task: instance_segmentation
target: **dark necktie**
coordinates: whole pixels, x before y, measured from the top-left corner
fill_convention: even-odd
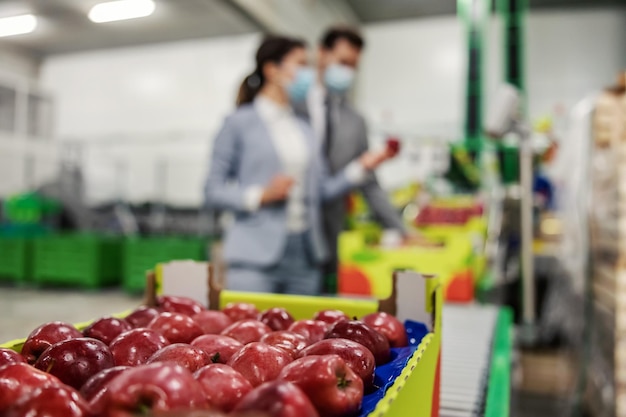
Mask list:
[[[330,96],[327,95],[324,101],[325,109],[325,128],[323,140],[323,152],[324,156],[329,157],[331,151],[332,139],[332,102]]]

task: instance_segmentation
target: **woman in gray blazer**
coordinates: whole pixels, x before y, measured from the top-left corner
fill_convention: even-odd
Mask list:
[[[333,177],[327,175],[320,148],[310,127],[293,112],[290,102],[304,98],[314,79],[314,71],[307,66],[306,44],[300,40],[283,37],[269,37],[262,42],[256,54],[256,70],[244,80],[239,93],[237,110],[227,118],[215,140],[205,194],[207,205],[214,209],[232,211],[235,216],[234,224],[225,232],[224,255],[228,265],[227,286],[232,290],[315,295],[321,291],[321,277],[319,266],[327,257],[321,226],[321,202],[344,194],[365,180],[368,173],[391,156],[385,152],[367,152]]]

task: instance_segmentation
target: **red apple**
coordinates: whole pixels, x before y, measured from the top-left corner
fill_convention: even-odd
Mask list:
[[[89,417],[92,415],[89,405],[79,394],[76,390],[68,386],[59,385],[55,386],[39,387],[20,400],[10,409],[6,417]]]
[[[159,310],[149,307],[143,306],[136,309],[131,313],[124,319],[134,328],[143,328],[147,326],[152,320],[160,314]]]
[[[138,328],[123,333],[111,342],[109,347],[114,358],[115,364],[119,366],[130,366],[132,367],[145,364],[152,355],[169,344],[168,340],[159,333],[149,329],[143,328]]]
[[[341,357],[346,363],[362,380],[366,389],[371,388],[374,382],[375,360],[373,354],[364,346],[351,340],[338,338],[336,339],[327,339],[316,343],[306,348],[299,353],[301,357],[317,355],[322,355],[335,354]]]
[[[200,303],[190,298],[186,297],[166,295],[157,297],[157,305],[162,311],[185,314],[191,317],[207,309]]]
[[[322,310],[315,314],[314,320],[322,321],[330,325],[332,325],[337,322],[343,320],[349,320],[349,317],[343,312],[339,310]]]
[[[281,349],[272,346],[257,342],[253,342],[245,346],[230,359],[228,365],[243,375],[255,387],[265,382],[276,379],[283,368],[292,361],[291,355]]]
[[[252,342],[257,342],[266,334],[271,333],[271,328],[257,320],[250,319],[246,319],[234,323],[225,329],[221,334],[227,336],[234,338],[245,345]]]
[[[227,365],[214,363],[206,366],[198,370],[194,375],[195,379],[202,385],[206,398],[210,406],[215,408],[221,411],[230,412],[248,392],[252,391],[253,387],[245,377],[235,370]]]
[[[295,333],[299,334],[305,337],[312,344],[324,339],[326,333],[329,327],[329,324],[323,321],[317,320],[300,320],[295,322],[290,326],[288,330]]]
[[[326,355],[322,356],[309,356],[298,359],[285,367],[279,375],[279,379],[291,382],[298,386],[309,398],[321,416],[328,417],[341,417],[356,413],[360,408],[364,393],[364,387],[361,378],[353,372],[343,359],[337,355]]]
[[[117,366],[100,371],[84,383],[80,390],[82,397],[89,401],[99,393],[114,377],[131,368],[128,366]]]
[[[205,334],[220,334],[224,329],[234,323],[227,315],[219,311],[207,310],[195,315],[191,317],[201,328]]]
[[[153,319],[148,326],[148,328],[160,333],[171,343],[189,343],[196,338],[203,334],[202,329],[189,316],[179,313],[175,313],[165,312]]]
[[[208,334],[207,335],[203,335],[193,340],[191,345],[199,348],[209,355],[212,361],[212,362],[226,364],[234,354],[238,352],[244,345],[240,342],[228,336]]]
[[[394,156],[398,154],[400,150],[401,146],[401,143],[399,139],[394,137],[391,137],[386,140],[386,151],[389,155]]]
[[[81,332],[76,329],[73,325],[57,321],[46,323],[33,330],[27,338],[21,351],[21,353],[29,364],[33,364],[46,349],[56,343],[65,340],[82,337]]]
[[[291,355],[293,359],[297,358],[300,352],[309,345],[308,340],[304,338],[304,336],[288,331],[276,331],[265,335],[261,338],[260,342],[280,348],[284,350]]]
[[[112,317],[104,317],[94,322],[83,331],[84,336],[100,340],[108,345],[118,336],[123,333],[132,329],[132,326],[127,322],[125,320]]]
[[[258,320],[265,324],[273,330],[276,331],[283,330],[287,330],[292,323],[294,322],[294,318],[285,309],[281,308],[272,308],[265,311],[258,316]]]
[[[54,376],[38,370],[25,363],[11,363],[0,368],[0,415],[4,416],[6,411],[10,406],[35,389],[48,386],[58,385],[62,385],[62,382]]]
[[[34,365],[38,369],[49,373],[57,377],[64,383],[76,389],[80,389],[85,382],[94,375],[103,370],[115,366],[114,359],[108,347],[102,342],[98,340],[89,338],[78,338],[61,341],[53,345],[46,350],[42,354]]]
[[[93,410],[104,416],[109,416],[147,414],[159,414],[167,411],[201,409],[206,409],[207,405],[201,385],[196,381],[191,373],[182,366],[168,363],[154,363],[136,367],[126,371],[113,379],[106,385],[104,394],[95,398],[91,402]]]
[[[244,396],[235,409],[235,416],[248,416],[247,412],[257,412],[268,417],[319,417],[319,414],[305,393],[295,385],[291,383],[283,381],[271,381],[263,384]]]
[[[390,359],[390,348],[389,343],[385,337],[381,334],[363,322],[358,320],[344,320],[336,323],[330,328],[326,335],[326,339],[339,338],[352,340],[364,346],[370,350],[374,356],[377,365],[381,365],[387,363]]]
[[[230,317],[233,322],[248,319],[256,319],[259,313],[258,309],[252,304],[246,303],[228,303],[222,310],[226,315]]]
[[[5,348],[0,348],[0,367],[8,364],[15,363],[26,363],[26,359],[21,355],[15,351],[11,349]]]
[[[201,349],[188,344],[176,343],[165,347],[155,353],[148,361],[148,363],[157,363],[161,362],[174,363],[183,366],[191,372],[193,372],[211,363],[211,357]]]
[[[384,312],[379,312],[375,313],[369,314],[362,318],[362,321],[386,337],[389,343],[392,348],[404,347],[408,346],[408,340],[405,329],[402,323],[394,316]]]

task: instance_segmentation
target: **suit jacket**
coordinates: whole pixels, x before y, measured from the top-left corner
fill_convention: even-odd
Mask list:
[[[364,118],[359,114],[344,100],[332,100],[331,137],[328,160],[328,166],[331,173],[339,172],[343,169],[352,161],[368,150],[367,128]],[[406,230],[400,215],[390,202],[387,194],[381,188],[375,176],[372,172],[367,181],[361,186],[360,190],[377,220],[386,228]],[[324,203],[323,214],[324,229],[331,257],[336,257],[337,251],[337,237],[344,228],[346,213],[346,206],[344,198],[335,198]],[[309,112],[306,102],[300,102],[295,107],[296,112],[305,119],[309,121]]]
[[[244,190],[252,186],[264,186],[276,175],[282,173],[281,162],[267,127],[252,104],[242,106],[226,119],[215,140],[209,172],[205,185],[205,202],[211,209],[232,211],[236,217],[234,223],[226,232],[224,242],[224,258],[229,263],[263,268],[277,263],[283,254],[288,233],[287,224],[286,203],[281,203],[260,207],[256,212],[249,212],[244,205]],[[336,198],[348,192],[353,186],[342,170],[330,177],[311,128],[304,120],[299,120],[311,152],[311,160],[305,186],[305,198],[310,227],[308,236],[315,261],[322,262],[327,258],[328,253],[323,236],[321,221],[321,206],[323,201]]]

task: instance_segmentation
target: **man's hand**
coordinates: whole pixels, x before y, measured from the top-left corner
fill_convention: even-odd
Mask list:
[[[388,160],[393,158],[396,154],[388,148],[383,149],[385,150],[377,151],[368,151],[361,155],[359,162],[366,170],[370,171],[374,170],[380,166],[384,162]]]
[[[261,204],[264,205],[271,204],[284,201],[288,198],[289,193],[294,183],[293,178],[282,174],[280,174],[273,177],[269,184],[264,189],[261,199]]]

